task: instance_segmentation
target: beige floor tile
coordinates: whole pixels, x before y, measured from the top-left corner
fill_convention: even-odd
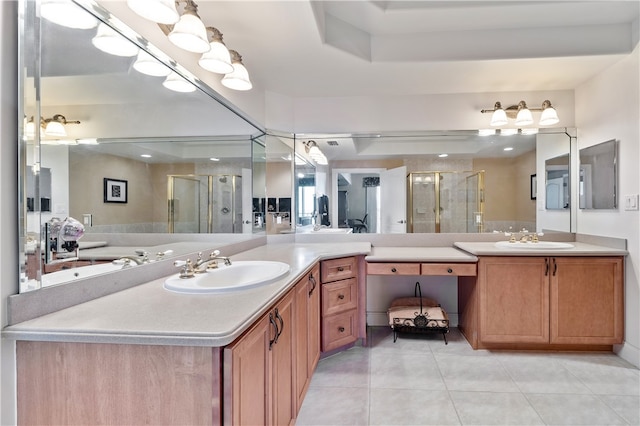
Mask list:
[[[433,356],[430,351],[424,354],[379,352],[371,353],[371,388],[408,389],[441,390],[445,390],[445,386]]]
[[[447,391],[424,391],[389,389],[372,389],[370,397],[370,425],[459,425],[460,422],[452,401]]]
[[[320,360],[309,387],[361,387],[368,388],[370,373],[369,369],[370,364],[369,360],[370,354],[368,349],[360,347],[355,347],[327,358]]]
[[[540,417],[526,399],[522,393],[478,392],[461,392],[453,391],[449,393],[463,425],[540,425],[544,424]]]
[[[368,413],[369,409],[369,393],[368,389],[360,388],[312,388],[310,387],[305,398],[295,425],[365,425],[369,423]]]
[[[485,356],[472,356],[448,355],[439,353],[434,355],[439,369],[448,390],[467,391],[510,392],[520,392],[515,383],[501,364],[495,357]]]
[[[527,398],[531,404],[542,418],[546,424],[555,425],[612,425],[627,424],[627,422],[613,410],[601,401],[595,395],[545,394],[527,394]]]
[[[609,407],[626,420],[630,425],[640,425],[640,396],[629,396],[607,395],[600,395],[599,399],[605,403]]]

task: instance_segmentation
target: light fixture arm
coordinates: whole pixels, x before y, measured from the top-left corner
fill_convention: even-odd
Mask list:
[[[224,44],[223,39],[223,35],[218,29],[214,27],[208,26],[207,28],[206,26],[207,32],[211,34],[210,41],[211,42],[218,42]]]
[[[52,121],[55,121],[60,123],[64,125],[69,124],[80,124],[80,121],[76,120],[67,120],[66,117],[60,114],[54,114],[52,118],[44,119],[41,118],[41,123],[44,123],[44,125]]]

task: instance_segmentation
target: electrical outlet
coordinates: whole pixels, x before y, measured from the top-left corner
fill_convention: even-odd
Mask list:
[[[91,227],[92,225],[92,214],[83,214],[83,225],[86,226]]]
[[[637,194],[633,194],[631,195],[625,195],[624,198],[624,210],[629,211],[635,211],[639,210],[639,195]]]

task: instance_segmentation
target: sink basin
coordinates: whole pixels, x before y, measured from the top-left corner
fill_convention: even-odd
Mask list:
[[[232,265],[224,265],[221,261],[218,268],[199,274],[192,278],[181,278],[177,275],[168,278],[163,285],[165,289],[179,293],[198,294],[208,294],[228,292],[252,288],[271,283],[287,274],[291,267],[284,262],[266,261],[232,261]]]
[[[495,243],[495,246],[499,248],[504,248],[524,250],[533,250],[566,249],[574,248],[573,244],[562,242],[540,241],[538,243],[526,242],[527,243],[519,242],[511,243],[508,241],[500,241]]]

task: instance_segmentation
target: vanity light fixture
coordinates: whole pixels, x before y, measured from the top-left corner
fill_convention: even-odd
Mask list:
[[[90,29],[95,28],[98,24],[98,20],[84,10],[78,7],[72,2],[68,0],[42,0],[40,7],[40,13],[42,17],[49,21],[62,26],[74,29]]]
[[[180,17],[176,8],[176,2],[173,0],[127,0],[128,7],[140,16],[146,19],[157,23],[168,24],[174,24],[179,21]]]
[[[507,147],[503,148],[503,151],[511,151],[515,148],[511,147]]]
[[[206,27],[207,31],[211,34],[210,49],[208,52],[203,53],[199,61],[198,62],[201,67],[210,72],[221,74],[228,74],[235,70],[231,62],[231,56],[222,38],[222,33],[217,29],[213,27]]]
[[[137,71],[143,74],[151,76],[162,77],[166,77],[171,73],[171,69],[150,55],[150,54],[143,50],[140,50],[137,56],[136,60],[133,64],[133,68]]]
[[[192,0],[186,0],[184,10],[179,20],[173,27],[171,31],[168,35],[169,40],[178,47],[187,51],[197,53],[203,53],[210,50],[210,45],[207,36],[207,29],[197,13],[198,5]]]
[[[440,158],[444,158],[448,157],[448,154],[444,153],[440,154],[437,156]]]
[[[139,52],[139,48],[128,40],[123,37],[113,29],[104,23],[100,23],[98,26],[96,35],[92,38],[92,43],[95,47],[104,52],[115,56],[128,57],[136,56]]]
[[[233,71],[230,73],[224,76],[221,82],[224,86],[231,89],[244,91],[252,89],[252,84],[249,78],[248,72],[242,62],[242,58],[238,52],[234,50],[229,50],[231,57],[231,62],[233,66]]]
[[[41,118],[40,122],[41,134],[40,132],[41,137],[65,138],[67,134],[64,126],[68,124],[80,124],[80,121],[74,120],[75,121],[67,120],[62,114],[55,114],[53,117],[45,119]],[[33,116],[26,123],[24,132],[26,139],[33,139],[35,136],[35,122]]]
[[[178,92],[185,93],[196,91],[196,87],[181,76],[174,72],[171,72],[166,78],[162,84],[168,89]]]
[[[308,153],[312,160],[314,160],[317,164],[322,165],[327,165],[328,161],[326,157],[319,148],[317,144],[314,140],[310,140],[302,144],[305,146],[305,151]]]
[[[212,157],[208,160],[216,162],[220,161],[220,159],[218,158]]]
[[[521,101],[516,105],[512,105],[505,109],[502,106],[500,102],[496,102],[493,109],[482,109],[480,113],[492,113],[492,117],[490,123],[493,127],[508,125],[508,119],[516,119],[515,124],[519,126],[524,126],[533,124],[534,120],[531,111],[542,111],[539,124],[543,126],[553,125],[559,122],[557,112],[549,100],[545,100],[542,104],[542,108],[528,108],[525,101]]]

